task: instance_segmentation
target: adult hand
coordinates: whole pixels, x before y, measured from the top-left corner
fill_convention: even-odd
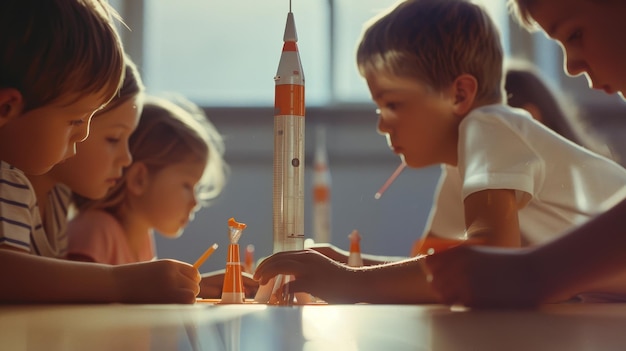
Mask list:
[[[458,304],[471,307],[488,308],[523,308],[532,307],[542,303],[541,282],[533,267],[533,261],[528,249],[508,249],[480,246],[461,245],[429,256],[425,259],[425,266],[432,288],[446,304]]]
[[[358,271],[335,261],[313,250],[277,252],[260,263],[255,272],[254,277],[262,286],[278,274],[291,275],[296,279],[286,283],[289,292],[306,292],[329,303],[353,303],[358,301],[360,281],[356,275]]]

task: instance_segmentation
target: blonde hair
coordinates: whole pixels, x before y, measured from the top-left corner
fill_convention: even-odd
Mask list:
[[[0,57],[0,88],[12,88],[20,91],[25,102],[24,111],[32,110],[68,97],[77,100],[87,95],[102,92],[103,103],[108,102],[118,90],[123,78],[124,62],[122,45],[113,23],[113,17],[120,18],[105,0],[1,0],[0,5],[0,43],[3,53]]]
[[[477,102],[484,103],[501,102],[503,97],[502,80],[502,70],[503,52],[498,29],[487,13],[479,6],[463,0],[408,0],[400,3],[389,11],[373,19],[363,34],[357,50],[357,63],[360,73],[364,76],[369,72],[380,72],[400,76],[412,77],[439,91],[450,86],[460,74],[470,74],[478,80]]]
[[[170,165],[190,160],[207,161],[204,173],[198,185],[198,198],[203,206],[220,194],[225,184],[228,168],[223,158],[224,146],[221,136],[200,108],[185,99],[180,98],[175,102],[160,98],[146,96],[139,124],[129,139],[129,148],[134,163],[140,162],[146,165],[150,173],[155,173]],[[113,213],[126,201],[126,178],[124,174],[120,180],[104,199],[94,201],[81,205],[79,210],[92,209],[100,209]]]
[[[124,60],[125,63],[124,76],[119,89],[107,105],[103,108],[97,111],[94,115],[94,118],[101,114],[114,109],[131,99],[139,95],[146,90],[138,70],[135,64],[128,55],[125,55]]]

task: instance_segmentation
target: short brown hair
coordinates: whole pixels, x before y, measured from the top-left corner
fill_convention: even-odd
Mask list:
[[[89,94],[103,92],[103,103],[108,102],[118,90],[124,74],[123,49],[117,32],[112,21],[117,15],[105,0],[1,0],[0,5],[0,47],[4,51],[0,57],[0,88],[15,88],[22,94],[25,102],[24,112],[70,97],[77,99]]]
[[[357,62],[360,72],[364,76],[368,71],[383,72],[395,75],[416,78],[437,91],[447,87],[461,74],[470,74],[478,80],[477,101],[485,103],[502,102],[502,75],[503,53],[498,29],[487,13],[479,6],[464,0],[407,0],[398,5],[389,12],[378,18],[365,30],[357,51]]]

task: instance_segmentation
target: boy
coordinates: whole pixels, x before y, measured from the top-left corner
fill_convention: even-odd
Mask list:
[[[124,59],[120,41],[111,21],[112,10],[107,3],[97,0],[5,0],[0,3],[0,46],[3,52],[0,58],[0,265],[3,269],[0,303],[19,302],[193,302],[198,291],[199,273],[189,265],[172,261],[162,261],[139,265],[112,267],[102,265],[82,264],[49,258],[58,254],[55,244],[35,245],[32,238],[44,236],[34,191],[25,174],[37,175],[45,173],[58,163],[74,155],[76,143],[87,138],[91,116],[108,103],[117,92],[123,75]]]
[[[479,7],[463,0],[410,0],[403,2],[372,24],[365,32],[357,53],[357,62],[379,111],[378,130],[386,136],[392,150],[400,155],[408,166],[418,168],[438,164],[449,165],[448,177],[455,177],[460,189],[455,206],[465,221],[449,233],[491,246],[516,247],[521,246],[520,221],[531,244],[551,239],[575,225],[587,220],[597,213],[597,207],[626,184],[626,170],[614,162],[592,153],[565,139],[535,120],[525,111],[508,107],[503,103],[502,68],[503,56],[497,29],[486,13]],[[295,289],[321,289],[326,291],[306,290],[329,302],[328,297],[344,302],[435,302],[420,266],[421,258],[371,268],[351,269],[337,265],[328,268],[330,274],[317,266],[286,268],[290,254],[283,253],[258,266],[256,276],[264,279],[287,268],[296,276]],[[338,276],[337,283],[324,289],[316,286],[327,276]],[[304,253],[314,260],[320,260],[318,255]],[[596,173],[597,168],[606,172],[602,176]]]
[[[447,303],[457,303],[471,306],[506,307],[533,306],[542,303],[562,300],[584,292],[599,292],[602,298],[615,301],[626,301],[626,265],[624,223],[626,212],[626,202],[618,196],[614,206],[602,214],[551,243],[533,249],[523,250],[499,250],[476,247],[461,247],[429,257],[426,261],[433,278],[433,286]],[[626,43],[616,39],[626,28],[623,17],[626,12],[626,2],[619,0],[509,0],[513,11],[529,31],[538,27],[562,47],[565,59],[564,68],[569,75],[575,76],[585,74],[591,88],[603,90],[608,94],[619,93],[623,99],[626,91]]]

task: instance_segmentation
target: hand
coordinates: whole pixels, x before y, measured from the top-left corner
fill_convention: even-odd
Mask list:
[[[158,260],[154,261],[120,265],[111,267],[113,277],[119,296],[118,301],[124,303],[194,303],[199,290],[200,275],[194,267],[186,263],[173,260]]]
[[[532,307],[543,302],[540,293],[541,284],[535,274],[532,264],[532,256],[528,255],[528,250],[520,249],[508,249],[478,246],[461,245],[427,257],[425,261],[425,269],[430,276],[431,287],[441,298],[446,303],[485,308],[504,307],[518,308],[523,307]]]
[[[315,244],[309,248],[314,250],[338,262],[342,263],[347,264],[349,255],[349,252],[341,249],[331,244],[327,243],[322,243],[318,244]]]
[[[266,284],[270,279],[279,274],[292,275],[296,279],[286,283],[287,289],[290,293],[305,292],[322,299],[329,303],[350,303],[359,302],[357,295],[360,290],[359,280],[355,275],[355,269],[339,263],[313,250],[303,250],[301,251],[290,251],[276,253],[261,262],[255,271],[254,278],[262,285]]]
[[[200,284],[200,293],[197,295],[202,298],[221,298],[222,293],[225,270],[219,270],[202,274]],[[251,274],[242,271],[243,286],[246,299],[247,298],[254,298],[258,289],[259,285],[253,278]]]

